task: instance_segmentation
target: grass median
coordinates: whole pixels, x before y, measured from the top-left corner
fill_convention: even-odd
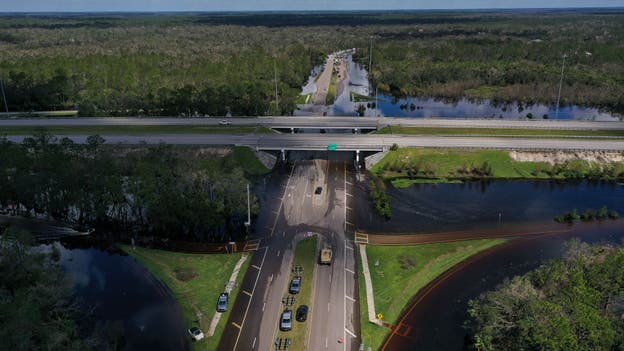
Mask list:
[[[589,137],[594,138],[607,137],[611,138],[616,137],[624,138],[624,130],[577,130],[555,129],[532,129],[510,128],[449,128],[427,127],[391,126],[387,126],[375,132],[377,134],[392,134],[415,135],[434,135],[493,136],[524,137],[542,137],[546,138],[561,137]]]
[[[506,241],[506,239],[485,239],[445,243],[441,243],[411,246],[376,246],[370,245],[366,247],[374,294],[375,314],[382,313],[384,321],[393,324],[397,322],[402,311],[413,297],[425,286],[443,273],[459,263],[480,252]],[[361,265],[361,259],[358,251],[360,302],[360,308],[362,340],[366,347],[371,346],[373,350],[378,350],[390,329],[373,324],[368,321],[366,293]]]
[[[293,262],[293,266],[303,266],[302,282],[300,291],[296,296],[296,304],[291,307],[293,314],[293,327],[291,331],[286,332],[278,331],[277,337],[286,338],[290,338],[292,343],[289,350],[307,350],[306,342],[312,316],[311,314],[313,309],[310,303],[311,302],[312,288],[318,248],[317,247],[317,237],[315,236],[300,241],[297,245]],[[302,323],[295,320],[296,314],[296,309],[301,305],[307,305],[309,308],[307,321]],[[289,285],[291,280],[295,275],[292,271],[289,280]],[[288,295],[288,287],[283,295]]]
[[[121,249],[144,265],[151,273],[168,286],[179,303],[183,313],[183,317],[188,327],[198,325],[197,311],[201,311],[202,315],[198,326],[206,333],[208,331],[211,321],[216,312],[216,303],[219,295],[224,289],[237,262],[241,257],[241,253],[227,255],[221,254],[189,254],[149,249],[138,247],[134,250],[131,246],[120,245]],[[222,333],[229,316],[229,311],[222,314],[221,319],[212,337],[207,337],[200,341],[193,343],[193,350],[216,350]],[[237,281],[241,280],[245,273],[249,264],[249,258],[242,264]],[[239,291],[238,286],[230,292],[229,305],[232,306]]]

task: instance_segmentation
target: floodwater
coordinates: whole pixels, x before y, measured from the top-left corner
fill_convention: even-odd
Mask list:
[[[323,108],[311,105],[300,105],[299,109],[294,111],[293,115],[308,115],[324,113],[329,116],[357,116],[356,110],[359,105],[366,106],[365,117],[409,117],[420,118],[425,117],[523,119],[530,115],[535,119],[542,119],[547,115],[547,119],[616,121],[623,117],[595,108],[576,106],[560,106],[558,113],[555,105],[546,105],[542,104],[524,105],[517,103],[497,104],[487,99],[480,100],[472,99],[439,99],[424,97],[411,97],[397,98],[382,94],[376,95],[369,84],[368,73],[363,65],[352,60],[352,55],[347,55],[348,69],[348,79],[344,80],[342,88],[336,90],[344,92],[337,97],[334,104]],[[311,72],[307,84],[302,87],[302,95],[316,92],[315,80],[323,66],[315,66]],[[351,92],[361,95],[372,97],[370,102],[356,102],[351,99]],[[376,100],[377,108],[373,107]]]
[[[186,328],[179,305],[166,286],[158,280],[133,258],[125,254],[113,246],[98,242],[91,238],[77,237],[54,242],[61,252],[60,264],[74,289],[76,300],[86,311],[90,311],[88,318],[99,329],[104,329],[102,338],[111,343],[116,341],[117,345],[122,345],[119,350],[190,350],[190,339],[187,335]],[[36,235],[50,236],[50,233],[67,230],[43,221],[35,221],[23,219],[0,217],[0,224],[9,224],[34,231]],[[53,244],[47,244],[42,247],[48,247]]]
[[[387,182],[387,193],[389,197],[392,213],[392,219],[388,221],[377,216],[364,184],[357,184],[358,194],[354,197],[357,201],[356,212],[358,228],[371,233],[420,233],[470,229],[491,225],[533,222],[537,221],[552,224],[554,217],[576,208],[579,213],[588,208],[598,209],[604,205],[624,215],[624,185],[613,182],[569,181],[563,182],[547,180],[543,181],[471,181],[460,184],[417,184],[405,189],[397,189]]]
[[[483,292],[493,289],[507,278],[524,274],[536,268],[545,260],[563,257],[566,241],[576,238],[589,243],[607,242],[621,245],[624,241],[624,221],[608,221],[603,222],[574,224],[570,233],[537,237],[528,239],[520,239],[498,247],[488,254],[471,259],[462,267],[429,291],[421,292],[418,304],[412,306],[404,321],[400,331],[402,335],[390,338],[385,350],[464,350],[468,334],[463,326],[468,317],[467,309],[469,300],[476,298]]]

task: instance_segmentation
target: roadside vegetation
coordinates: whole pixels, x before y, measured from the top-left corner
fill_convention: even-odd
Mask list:
[[[507,280],[493,291],[484,293],[477,299],[469,302],[470,320],[466,323],[473,336],[472,350],[594,350],[598,351],[621,350],[624,346],[624,324],[622,317],[624,310],[624,299],[622,295],[622,282],[624,278],[624,251],[621,246],[603,245],[590,245],[573,240],[568,244],[566,254],[563,259],[555,259],[544,263],[534,271]]]
[[[594,106],[623,114],[624,72],[621,63],[624,49],[620,44],[624,29],[621,9],[597,10],[509,12],[445,12],[282,14],[89,15],[53,16],[8,15],[0,17],[0,70],[3,74],[10,111],[57,110],[78,110],[81,116],[132,115],[255,115],[289,115],[295,108],[300,89],[314,66],[321,64],[328,53],[347,48],[357,48],[355,59],[368,67],[370,37],[373,41],[371,83],[379,92],[397,97],[430,96],[453,100],[461,98],[490,99],[496,104],[518,101],[523,106],[535,103],[555,104],[563,54],[568,54],[561,96],[562,106],[570,104]],[[277,71],[279,111],[275,100],[274,67]]]
[[[370,245],[366,247],[374,294],[376,314],[382,313],[384,322],[395,325],[403,310],[417,293],[429,283],[448,270],[459,263],[480,252],[506,241],[506,239],[492,239],[430,244],[413,246],[378,246]],[[363,283],[364,278],[360,267],[359,273],[360,289],[360,310],[363,342],[374,350],[379,349],[389,331],[387,327],[382,327],[369,322],[367,316],[366,291]],[[358,254],[359,263],[361,267],[361,261]]]
[[[312,316],[313,307],[311,304],[312,288],[315,270],[318,254],[317,237],[313,236],[302,240],[296,246],[292,267],[299,266],[303,268],[301,288],[299,293],[295,295],[288,294],[288,286],[286,287],[285,296],[294,296],[296,299],[296,303],[288,308],[293,311],[292,330],[287,332],[278,331],[278,337],[285,338],[290,338],[292,343],[289,349],[296,350],[305,350],[306,346],[305,342],[311,325],[312,318],[322,318],[322,316]],[[305,305],[309,306],[307,319],[304,323],[296,321],[296,310],[301,305]],[[291,270],[288,283],[294,278],[297,274]]]
[[[508,151],[497,150],[432,149],[428,148],[401,148],[389,152],[382,160],[371,169],[372,174],[384,180],[390,180],[397,186],[408,186],[417,182],[440,182],[477,179],[592,179],[620,181],[624,179],[624,163],[620,162],[601,163],[597,162],[580,160],[571,160],[555,164],[544,162],[526,162],[513,160]]]
[[[492,136],[529,137],[546,137],[550,138],[557,137],[585,137],[596,138],[605,137],[609,138],[616,137],[620,137],[624,138],[624,130],[573,130],[551,129],[527,129],[505,128],[439,128],[419,127],[397,126],[387,126],[375,132],[377,134],[395,134],[418,135],[461,135]]]
[[[210,326],[211,320],[216,313],[216,305],[219,294],[224,292],[235,265],[241,257],[242,253],[226,254],[189,254],[149,249],[124,245],[119,245],[123,251],[136,259],[169,288],[181,306],[184,320],[188,327],[197,326],[206,334]],[[213,336],[193,343],[193,350],[216,350],[229,316],[230,311],[239,292],[238,283],[230,293],[228,311],[223,313]],[[250,261],[248,257],[243,264],[239,272],[237,283],[242,280],[248,267]]]
[[[167,145],[128,147],[107,147],[102,138],[96,135],[88,138],[86,145],[75,144],[69,139],[58,139],[52,135],[42,132],[26,139],[20,145],[0,138],[0,206],[4,209],[11,207],[14,214],[25,216],[43,215],[63,223],[74,223],[81,227],[94,227],[103,232],[110,231],[127,235],[156,237],[190,241],[219,242],[243,239],[248,233],[244,223],[247,217],[247,185],[266,170],[249,149],[178,147]],[[252,216],[258,213],[259,203],[254,195],[251,199]]]
[[[578,214],[577,209],[574,209],[561,215],[554,217],[554,220],[559,223],[571,223],[577,220],[580,220],[584,222],[590,222],[595,220],[600,221],[607,219],[612,219],[614,220],[619,218],[619,214],[617,211],[608,209],[607,206],[603,206],[597,210],[591,208],[585,209],[582,213]]]

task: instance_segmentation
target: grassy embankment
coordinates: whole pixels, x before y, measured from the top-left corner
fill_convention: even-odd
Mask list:
[[[378,134],[394,134],[417,135],[442,135],[483,136],[526,137],[568,138],[572,137],[577,138],[582,137],[586,137],[594,139],[620,137],[624,138],[624,130],[574,130],[552,129],[527,129],[505,128],[440,128],[397,126],[387,126],[375,132]]]
[[[142,264],[155,276],[169,287],[181,307],[186,324],[190,327],[198,324],[197,311],[201,311],[202,315],[199,325],[205,334],[209,328],[213,316],[216,312],[216,304],[219,293],[223,292],[236,263],[240,258],[242,254],[238,253],[229,255],[213,254],[188,254],[149,249],[138,247],[134,250],[129,245],[119,245],[123,250]],[[193,343],[193,350],[216,350],[229,315],[229,311],[223,314],[213,336]],[[249,257],[242,266],[237,279],[240,282],[248,267],[249,263]],[[239,291],[237,287],[232,290],[230,297],[230,307],[233,304]]]
[[[305,350],[307,346],[305,344],[309,327],[311,324],[311,318],[319,318],[322,316],[311,316],[312,307],[310,303],[312,291],[312,284],[314,277],[314,271],[316,263],[317,251],[317,237],[310,237],[299,242],[297,245],[293,262],[293,267],[298,265],[303,267],[302,281],[300,293],[296,295],[296,304],[290,307],[293,312],[293,327],[291,331],[286,332],[278,331],[277,337],[286,338],[290,338],[292,342],[290,350]],[[301,305],[308,305],[309,309],[307,321],[302,323],[295,320],[296,314],[296,309]],[[290,280],[296,275],[291,272],[284,296],[288,295],[288,291]]]
[[[310,94],[298,95],[295,100],[295,104],[299,105],[300,104],[308,104],[313,94],[312,93],[308,93]]]
[[[507,151],[497,150],[429,149],[425,148],[401,148],[390,153],[370,170],[374,175],[385,180],[391,180],[395,187],[406,187],[414,183],[449,182],[470,179],[581,179],[585,178],[615,180],[624,178],[624,163],[603,164],[579,160],[568,161],[562,164],[554,165],[544,162],[522,162],[513,160]]]
[[[52,126],[43,128],[41,127],[26,127],[22,126],[14,127],[3,127],[0,130],[0,135],[29,135],[44,130],[52,134],[139,134],[162,133],[182,134],[186,133],[207,134],[247,134],[251,133],[262,134],[268,134],[273,133],[270,129],[262,126],[205,126],[195,125],[147,126],[143,125],[137,126],[122,126]]]
[[[376,314],[381,313],[384,321],[393,324],[397,323],[400,314],[413,296],[429,283],[446,271],[459,263],[480,252],[506,241],[506,239],[492,239],[430,244],[413,246],[374,246],[370,245],[366,247],[374,294]],[[367,347],[371,345],[373,350],[378,350],[390,329],[372,324],[368,320],[366,293],[360,255],[358,250],[360,301],[360,311],[363,341]]]
[[[256,176],[263,175],[271,171],[261,163],[253,152],[249,147],[241,146],[234,146],[233,149],[232,156],[237,163],[244,169],[245,173],[251,176]]]

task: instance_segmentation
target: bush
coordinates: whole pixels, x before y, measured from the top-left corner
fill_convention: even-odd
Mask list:
[[[194,268],[190,267],[177,267],[174,269],[174,273],[177,280],[184,282],[189,281],[193,279],[197,276],[197,272]]]
[[[391,146],[390,151],[397,151],[399,148],[398,144],[396,143],[395,143]]]
[[[617,219],[619,218],[619,214],[618,212],[614,210],[610,210],[608,213],[608,217],[611,219]]]

